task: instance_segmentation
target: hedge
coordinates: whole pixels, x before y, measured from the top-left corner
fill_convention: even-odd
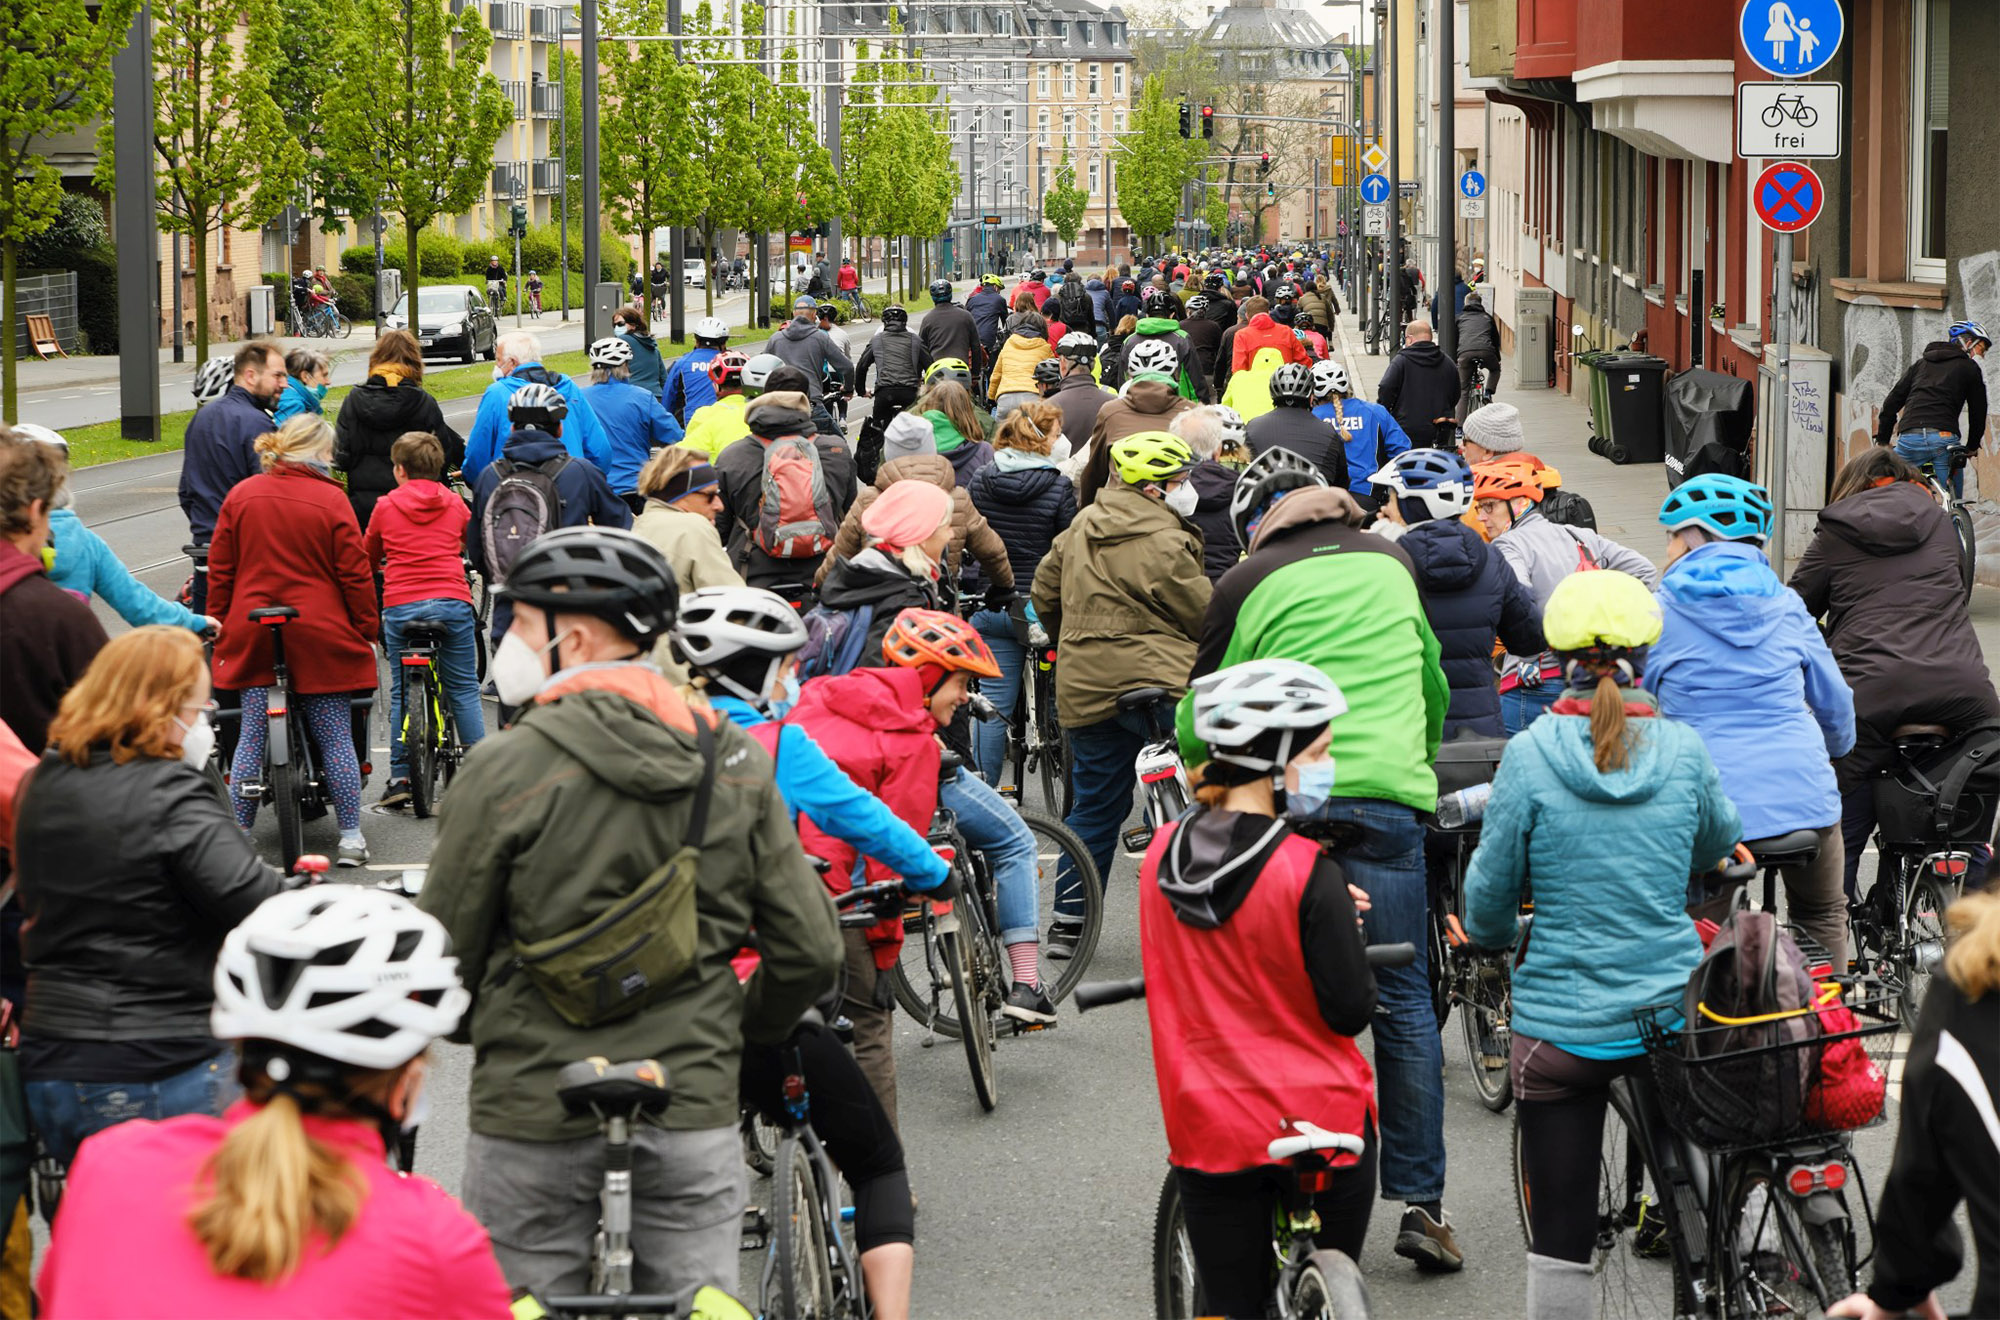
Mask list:
[[[17,269],[17,276],[73,270],[77,276],[77,318],[81,338],[80,351],[87,354],[114,354],[119,350],[116,248],[106,245],[92,248],[38,251],[37,256],[48,265],[44,268],[30,268],[24,264]]]
[[[498,255],[511,276],[513,265],[512,238],[503,237],[463,242],[449,235],[426,229],[419,234],[420,271],[427,282],[456,281],[464,276],[482,276],[489,256]],[[532,226],[522,243],[522,268],[543,271],[545,281],[557,272],[560,258],[560,234],[556,225]],[[616,235],[606,234],[601,245],[599,281],[625,284],[636,262]],[[373,243],[349,249],[341,254],[340,269],[353,274],[372,275],[376,269]],[[393,233],[384,247],[383,266],[399,270],[408,269],[401,235]],[[582,234],[572,231],[569,244],[570,270],[582,275]]]

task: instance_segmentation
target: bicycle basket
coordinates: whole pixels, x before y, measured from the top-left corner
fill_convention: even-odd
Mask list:
[[[1710,1151],[1717,1153],[1766,1147],[1817,1134],[1871,1126],[1881,1121],[1886,1105],[1857,1122],[1815,1121],[1856,1112],[1822,1089],[1828,1084],[1827,1054],[1842,1042],[1853,1041],[1886,1076],[1899,1024],[1895,994],[1875,990],[1849,1001],[1834,999],[1821,1010],[1806,1010],[1814,1029],[1799,1036],[1795,1015],[1753,1025],[1683,1023],[1678,1005],[1644,1009],[1635,1015],[1663,1112],[1671,1126]],[[1820,1014],[1845,1007],[1859,1025],[1847,1030],[1825,1030]],[[1726,1039],[1726,1047],[1707,1047]]]
[[[1874,783],[1874,801],[1881,840],[1886,847],[1926,851],[1945,843],[1991,841],[2000,809],[2000,728],[1986,727],[1969,731],[1882,773]]]

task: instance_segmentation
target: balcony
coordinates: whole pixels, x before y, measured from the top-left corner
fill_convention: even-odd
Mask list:
[[[514,109],[514,119],[517,121],[526,120],[528,112],[528,103],[529,83],[517,80],[502,80],[502,86]]]
[[[532,162],[533,191],[539,195],[556,194],[561,188],[561,161],[556,158],[542,158]]]
[[[563,13],[560,9],[543,5],[538,5],[530,7],[529,20],[529,30],[534,39],[540,41],[555,41],[560,38]]]
[[[519,40],[527,36],[528,7],[523,0],[497,0],[489,6],[489,23],[492,33],[497,37]]]
[[[526,196],[529,180],[530,162],[521,161],[496,162],[492,178],[493,195],[503,203],[516,197],[518,187],[520,196]]]
[[[532,89],[532,112],[535,119],[552,120],[560,118],[562,98],[561,93],[563,89],[557,84],[545,81],[535,83]]]
[[[1519,0],[1517,12],[1517,42],[1514,61],[1514,77],[1520,80],[1567,79],[1577,67],[1577,0]]]

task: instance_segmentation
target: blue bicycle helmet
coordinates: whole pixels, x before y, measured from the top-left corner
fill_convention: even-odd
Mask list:
[[[1991,346],[1993,340],[1980,323],[1970,320],[1959,320],[1950,326],[1946,336],[1954,342],[1960,342],[1968,338],[1975,339]]]
[[[1723,540],[1765,543],[1771,530],[1773,508],[1767,490],[1743,478],[1708,472],[1688,479],[1669,493],[1661,507],[1659,519],[1671,531],[1690,524],[1702,527]]]
[[[1416,501],[1426,510],[1429,519],[1438,520],[1458,517],[1473,506],[1474,477],[1470,465],[1459,453],[1431,448],[1417,448],[1400,453],[1369,478],[1376,484],[1387,487],[1399,497]]]

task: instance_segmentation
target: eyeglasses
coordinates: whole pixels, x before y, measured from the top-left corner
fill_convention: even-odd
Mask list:
[[[184,703],[178,709],[183,712],[192,710],[200,714],[206,714],[212,717],[219,711],[219,704],[213,699],[200,703]]]

